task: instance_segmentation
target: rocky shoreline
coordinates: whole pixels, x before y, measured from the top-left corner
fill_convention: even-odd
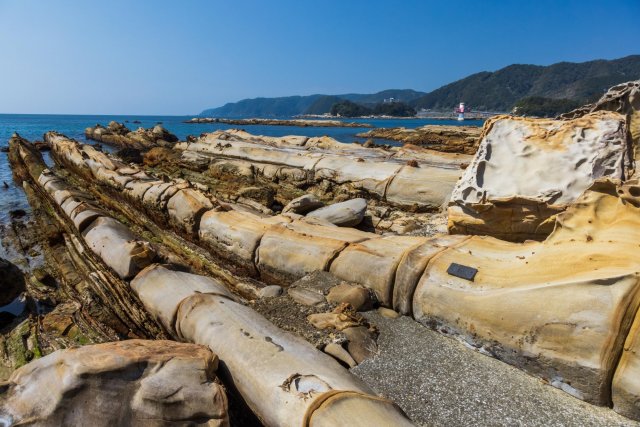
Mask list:
[[[213,118],[205,117],[197,117],[184,121],[184,123],[217,123],[235,125],[258,125],[281,126],[312,127],[339,127],[362,128],[367,128],[374,127],[370,124],[357,122],[347,122],[339,120],[313,119],[292,119],[288,120],[280,119],[269,119],[261,118],[239,119]]]
[[[477,150],[482,128],[471,126],[455,126],[428,125],[416,128],[378,128],[357,134],[358,137],[384,139],[425,147],[438,151],[473,155]]]
[[[328,137],[264,137],[237,130],[217,131],[177,142],[163,129],[130,131],[117,123],[87,129],[87,137],[140,152],[134,163],[51,131],[44,136],[56,166],[48,168],[35,145],[16,135],[10,141],[9,157],[16,181],[22,185],[33,211],[33,234],[15,232],[26,255],[33,247],[43,254],[45,271],[29,272],[8,299],[23,294],[29,303],[24,315],[6,319],[2,332],[7,383],[0,396],[0,414],[13,422],[97,422],[99,409],[111,407],[115,423],[181,414],[180,420],[215,425],[412,425],[401,409],[348,370],[375,358],[388,330],[377,328],[371,309],[390,319],[399,317],[463,341],[469,347],[507,363],[585,402],[608,407],[632,419],[640,419],[637,348],[640,344],[640,265],[635,257],[640,227],[640,193],[633,156],[638,146],[640,82],[633,82],[605,96],[607,100],[558,120],[497,117],[485,123],[474,155],[465,154],[470,142],[451,144],[464,153],[450,153],[447,144],[397,147],[345,144]],[[113,391],[109,405],[98,398],[80,412],[69,411],[79,402],[69,397],[67,384],[93,384]],[[45,387],[53,391],[46,405],[27,405],[32,390]],[[51,366],[67,366],[69,382],[55,383]],[[167,343],[161,356],[155,340],[178,340],[192,344]],[[78,359],[101,360],[83,365],[86,372],[76,378]],[[125,355],[116,364],[103,355],[105,351]],[[132,364],[137,365],[136,381],[127,380]]]

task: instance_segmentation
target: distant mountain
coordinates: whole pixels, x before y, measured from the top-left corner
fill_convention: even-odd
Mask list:
[[[519,102],[521,107],[527,106],[554,114],[571,105],[586,103],[595,100],[611,86],[626,81],[640,79],[640,54],[614,60],[597,60],[580,63],[563,62],[547,66],[519,64],[511,65],[494,72],[480,72],[446,85],[429,93],[412,90],[391,89],[372,94],[314,95],[248,99],[203,111],[200,116],[236,118],[241,117],[288,117],[301,114],[327,114],[334,105],[346,100],[371,108],[385,99],[394,98],[417,109],[450,110],[463,101],[473,110],[510,111]]]
[[[206,117],[223,117],[227,118],[250,117],[287,117],[302,114],[327,114],[335,103],[345,100],[371,106],[381,102],[385,99],[394,98],[407,104],[425,95],[425,93],[412,90],[391,89],[372,94],[317,95],[280,97],[276,98],[259,98],[242,100],[238,102],[225,104],[221,107],[205,110],[199,115]]]
[[[640,54],[614,60],[598,60],[581,63],[562,62],[548,66],[524,65],[519,64],[511,65],[494,72],[481,72],[444,86],[415,100],[412,105],[418,109],[450,109],[460,102],[464,102],[474,110],[510,111],[517,102],[524,98],[539,97],[585,103],[596,99],[611,86],[623,82],[640,78]]]

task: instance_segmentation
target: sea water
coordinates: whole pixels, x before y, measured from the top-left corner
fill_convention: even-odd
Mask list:
[[[85,128],[99,124],[105,126],[112,120],[124,123],[129,129],[134,130],[138,127],[150,128],[159,123],[183,140],[189,135],[195,135],[220,129],[241,128],[252,134],[271,136],[298,135],[311,136],[330,136],[342,142],[364,141],[363,138],[356,137],[356,133],[365,132],[368,128],[332,127],[307,127],[256,125],[245,125],[241,126],[216,123],[206,123],[188,124],[183,122],[193,116],[163,116],[47,115],[0,114],[0,147],[6,147],[11,136],[14,132],[31,141],[42,140],[45,132],[53,130],[82,142],[86,141],[84,134]],[[29,210],[28,204],[21,188],[17,188],[13,181],[6,153],[0,153],[0,223],[6,223],[9,218],[9,212],[18,209]],[[413,128],[429,124],[448,125],[462,125],[481,126],[483,121],[466,121],[422,119],[345,119],[349,121],[368,123],[376,127],[400,127]],[[43,153],[46,162],[51,162],[48,153]],[[2,184],[7,183],[8,189]],[[132,123],[137,120],[141,123]],[[379,141],[385,143],[389,141]]]

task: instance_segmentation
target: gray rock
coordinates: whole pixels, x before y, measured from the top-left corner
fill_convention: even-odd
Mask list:
[[[313,211],[306,215],[309,218],[316,218],[325,220],[339,226],[348,227],[356,226],[362,222],[367,206],[367,201],[362,198],[358,198],[327,206]]]
[[[304,214],[311,211],[315,210],[324,206],[324,203],[319,200],[315,195],[311,194],[306,194],[290,201],[283,209],[283,213],[291,212],[299,214]]]
[[[262,298],[268,298],[277,297],[281,295],[282,293],[282,287],[281,287],[277,285],[270,285],[260,289],[259,293],[259,297]]]
[[[321,294],[312,290],[297,287],[293,288],[288,288],[288,295],[295,301],[301,304],[309,306],[313,306],[321,304],[325,302],[325,297]]]

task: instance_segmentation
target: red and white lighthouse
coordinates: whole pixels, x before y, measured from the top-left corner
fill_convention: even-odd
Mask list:
[[[458,118],[457,119],[458,121],[462,121],[464,120],[465,104],[464,102],[461,102],[456,110],[458,114]]]

